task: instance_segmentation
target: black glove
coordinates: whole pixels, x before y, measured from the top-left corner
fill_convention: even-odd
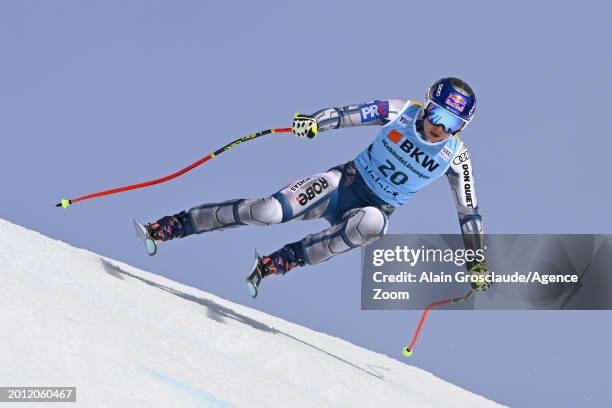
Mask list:
[[[307,137],[307,138],[311,139],[315,137],[318,131],[318,124],[315,118],[308,115],[300,114],[296,112],[292,123],[292,133],[301,138]]]

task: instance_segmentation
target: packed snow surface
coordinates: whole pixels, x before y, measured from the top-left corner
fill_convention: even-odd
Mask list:
[[[90,407],[394,407],[492,407],[498,404],[446,382],[425,371],[341,340],[280,319],[82,249],[78,249],[0,219],[0,386],[77,386],[77,406]],[[76,406],[72,403],[54,403],[53,407]]]

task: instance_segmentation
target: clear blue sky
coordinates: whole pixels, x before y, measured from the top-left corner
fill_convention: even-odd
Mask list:
[[[480,103],[477,116],[463,136],[472,153],[481,210],[488,233],[610,233],[609,143],[612,58],[609,3],[590,1],[572,3],[520,1],[506,2],[337,2],[57,1],[1,2],[0,7],[0,137],[2,147],[0,217],[64,241],[134,265],[401,359],[400,348],[411,335],[419,312],[360,311],[360,252],[350,253],[326,263],[264,282],[262,297],[251,301],[243,282],[255,245],[266,252],[325,227],[324,221],[296,222],[267,228],[249,227],[172,242],[150,259],[133,236],[131,217],[147,221],[205,202],[268,195],[291,181],[353,158],[375,136],[375,127],[327,132],[311,142],[284,135],[271,136],[242,145],[176,181],[149,189],[84,203],[63,211],[53,206],[58,200],[165,175],[177,170],[234,139],[263,128],[287,126],[294,111],[312,112],[321,108],[389,97],[421,99],[429,83],[443,76],[462,76],[476,89]],[[609,379],[610,312],[465,312],[434,312],[411,363],[466,388],[511,406],[542,407],[604,406],[612,400]],[[389,233],[458,233],[456,212],[445,180],[428,187],[391,217]]]

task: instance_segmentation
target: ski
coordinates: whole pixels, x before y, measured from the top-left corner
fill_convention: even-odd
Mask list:
[[[155,255],[157,251],[157,245],[154,239],[150,235],[148,230],[144,225],[140,223],[134,218],[133,221],[137,237],[144,243],[148,253],[151,256]]]
[[[260,268],[260,255],[256,248],[255,252],[255,256],[252,267],[250,273],[246,279],[248,288],[252,298],[256,298],[258,294],[258,288],[260,283],[263,278]]]

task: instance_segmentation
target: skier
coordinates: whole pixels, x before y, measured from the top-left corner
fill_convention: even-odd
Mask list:
[[[374,141],[354,159],[323,172],[296,181],[270,196],[256,199],[234,199],[219,203],[207,203],[173,215],[164,217],[153,223],[136,226],[146,243],[149,254],[154,255],[160,242],[216,230],[221,230],[246,225],[271,225],[298,219],[304,220],[324,218],[331,224],[329,228],[288,244],[266,256],[256,255],[252,270],[247,279],[251,295],[256,298],[261,280],[270,275],[283,275],[295,267],[316,264],[336,255],[375,241],[385,234],[389,217],[397,207],[409,200],[415,193],[441,176],[446,175],[454,196],[465,247],[475,250],[483,248],[481,217],[478,212],[471,161],[468,150],[458,135],[472,120],[476,109],[476,97],[470,86],[458,78],[444,78],[437,81],[428,89],[423,105],[411,100],[395,99],[378,100],[363,104],[322,109],[311,115],[295,114],[292,124],[292,131],[297,137],[312,139],[319,133],[334,129],[364,125],[382,125]],[[490,273],[484,263],[469,264],[470,273],[485,276]],[[491,285],[482,280],[471,285],[476,290],[485,290]]]

